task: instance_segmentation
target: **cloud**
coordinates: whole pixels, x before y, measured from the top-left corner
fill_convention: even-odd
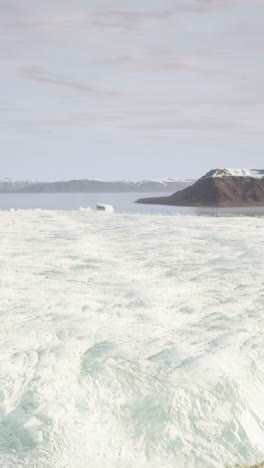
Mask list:
[[[3,48],[12,47],[16,47],[20,45],[21,43],[22,42],[17,39],[5,37],[0,37],[0,49]]]
[[[158,21],[165,20],[174,14],[171,10],[139,9],[128,8],[118,9],[111,9],[107,8],[101,9],[95,9],[87,7],[81,8],[77,1],[74,9],[54,10],[54,13],[51,8],[44,12],[40,12],[32,6],[32,12],[18,8],[9,9],[2,7],[0,22],[5,28],[29,28],[38,30],[51,30],[61,32],[65,31],[91,28],[116,29],[127,30],[134,29],[142,25],[148,21]]]
[[[147,21],[161,21],[166,20],[172,16],[174,12],[167,10],[157,11],[149,10],[123,9],[118,10],[114,10],[98,11],[92,14],[91,18],[92,20],[92,25],[103,28],[116,28],[129,30],[134,29],[138,27],[143,25]]]
[[[164,53],[149,51],[145,51],[143,55],[139,56],[126,54],[102,59],[96,62],[105,65],[112,65],[125,68],[125,67],[134,72],[141,73],[180,73],[184,72],[191,73],[196,73],[215,74],[216,78],[222,75],[233,77],[240,80],[244,80],[244,74],[225,68],[208,63],[204,64],[202,59],[198,56],[194,58],[190,57],[182,58],[174,55],[170,55],[164,51]]]
[[[154,133],[158,131],[172,132],[176,131],[197,132],[207,132],[205,133],[214,132],[250,134],[263,134],[263,122],[247,120],[232,120],[228,119],[216,120],[218,119],[210,120],[209,119],[203,120],[182,119],[160,122],[150,122],[142,124],[124,124],[122,128],[135,131],[141,131],[148,130]]]
[[[21,107],[19,107],[15,105],[1,105],[0,110],[0,114],[5,114],[3,115],[9,114],[24,113],[28,112],[28,109]]]
[[[155,22],[166,21],[178,15],[179,12],[201,12],[209,7],[209,3],[205,0],[177,0],[173,6],[174,7],[158,9],[151,5],[151,8],[133,8],[133,3],[127,0],[127,5],[131,4],[131,7],[123,8],[95,8],[87,3],[85,7],[77,0],[73,7],[66,4],[64,8],[59,9],[57,3],[47,1],[47,8],[41,10],[37,8],[35,2],[26,5],[17,0],[11,1],[11,5],[7,7],[4,1],[0,0],[1,15],[0,19],[0,23],[7,28],[29,28],[33,30],[46,30],[60,33],[72,31],[95,29],[106,29],[124,31],[132,31],[141,28],[148,22]]]
[[[17,121],[7,122],[6,120],[0,123],[0,128],[16,133],[46,133],[51,132],[56,135],[56,130],[62,129],[67,129],[67,131],[73,131],[76,129],[86,128],[91,130],[91,122],[93,122],[93,128],[100,128],[100,131],[114,131],[113,135],[121,129],[123,134],[126,132],[131,133],[138,137],[146,135],[150,135],[153,140],[158,134],[169,133],[175,135],[175,132],[187,132],[191,133],[195,132],[202,133],[224,133],[225,135],[237,133],[238,134],[259,135],[263,135],[263,122],[251,120],[227,119],[223,118],[208,119],[178,119],[172,116],[169,120],[164,120],[152,121],[151,117],[143,122],[130,122],[120,118],[97,119],[95,114],[94,118],[90,117],[86,118],[78,116],[73,116],[68,119],[44,120],[35,121],[31,120]]]
[[[146,72],[161,71],[167,72],[174,71],[178,72],[185,71],[189,72],[206,71],[203,67],[196,63],[192,63],[187,60],[182,60],[178,58],[169,56],[165,54],[159,54],[155,55],[150,52],[142,56],[122,55],[104,59],[98,62],[105,64],[125,66],[129,66],[133,67],[137,71]]]
[[[18,74],[21,78],[39,83],[43,83],[80,92],[91,94],[102,94],[115,95],[120,94],[114,91],[107,89],[100,88],[96,86],[63,78],[60,77],[55,74],[49,72],[40,66],[23,66],[18,69]]]
[[[118,130],[132,132],[140,136],[143,132],[150,131],[154,138],[155,132],[173,132],[177,131],[198,132],[213,132],[262,134],[264,122],[260,119],[248,116],[242,117],[236,113],[227,115],[219,110],[218,115],[212,115],[208,109],[206,113],[202,107],[194,116],[192,110],[185,115],[179,105],[166,105],[162,106],[152,106],[109,108],[83,113],[77,112],[69,112],[62,118],[32,121],[28,120],[13,122],[10,125],[17,129],[24,130],[33,129],[38,132],[38,129],[61,128],[73,129],[80,128],[98,128],[101,130]],[[9,127],[9,123],[6,120],[2,125]]]

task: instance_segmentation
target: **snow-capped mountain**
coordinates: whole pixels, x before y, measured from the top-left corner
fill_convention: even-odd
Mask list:
[[[215,169],[210,171],[202,177],[195,183],[191,186],[179,191],[168,197],[158,197],[137,200],[140,203],[161,204],[183,206],[217,206],[221,207],[234,206],[264,206],[264,169]]]
[[[84,179],[82,180],[76,180],[52,182],[30,183],[21,188],[20,192],[27,193],[25,192],[34,193],[75,193],[79,192],[94,193],[105,193],[118,192],[122,193],[131,192],[169,192],[171,193],[186,188],[195,182],[195,180],[189,179],[181,180],[183,179],[168,179],[154,180],[132,181],[127,180],[119,181],[105,181],[94,179]]]
[[[208,172],[203,178],[214,177],[245,177],[260,178],[260,179],[264,177],[264,169],[233,169],[217,168],[219,169],[214,169]]]
[[[0,179],[0,192],[12,192],[20,190],[28,186],[33,183],[31,180],[25,180],[19,181],[8,178],[2,178],[4,179]]]

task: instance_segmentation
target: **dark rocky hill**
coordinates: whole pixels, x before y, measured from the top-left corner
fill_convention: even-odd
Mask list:
[[[234,169],[235,170],[221,169],[215,169],[208,173],[191,186],[175,193],[167,197],[156,197],[137,200],[137,203],[174,205],[179,206],[206,206],[211,207],[254,206],[264,206],[264,170]]]

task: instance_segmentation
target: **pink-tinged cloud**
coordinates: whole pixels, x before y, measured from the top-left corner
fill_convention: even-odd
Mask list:
[[[71,80],[66,78],[62,78],[46,70],[40,66],[23,66],[18,69],[18,76],[21,78],[32,81],[38,83],[42,83],[59,87],[90,94],[104,94],[115,95],[119,94],[118,92],[93,85]]]

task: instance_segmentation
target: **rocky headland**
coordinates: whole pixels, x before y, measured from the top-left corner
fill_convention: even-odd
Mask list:
[[[231,207],[264,206],[264,170],[250,169],[214,169],[207,173],[191,186],[176,192],[171,195],[172,196],[144,198],[137,200],[138,203],[182,206],[213,207]]]

